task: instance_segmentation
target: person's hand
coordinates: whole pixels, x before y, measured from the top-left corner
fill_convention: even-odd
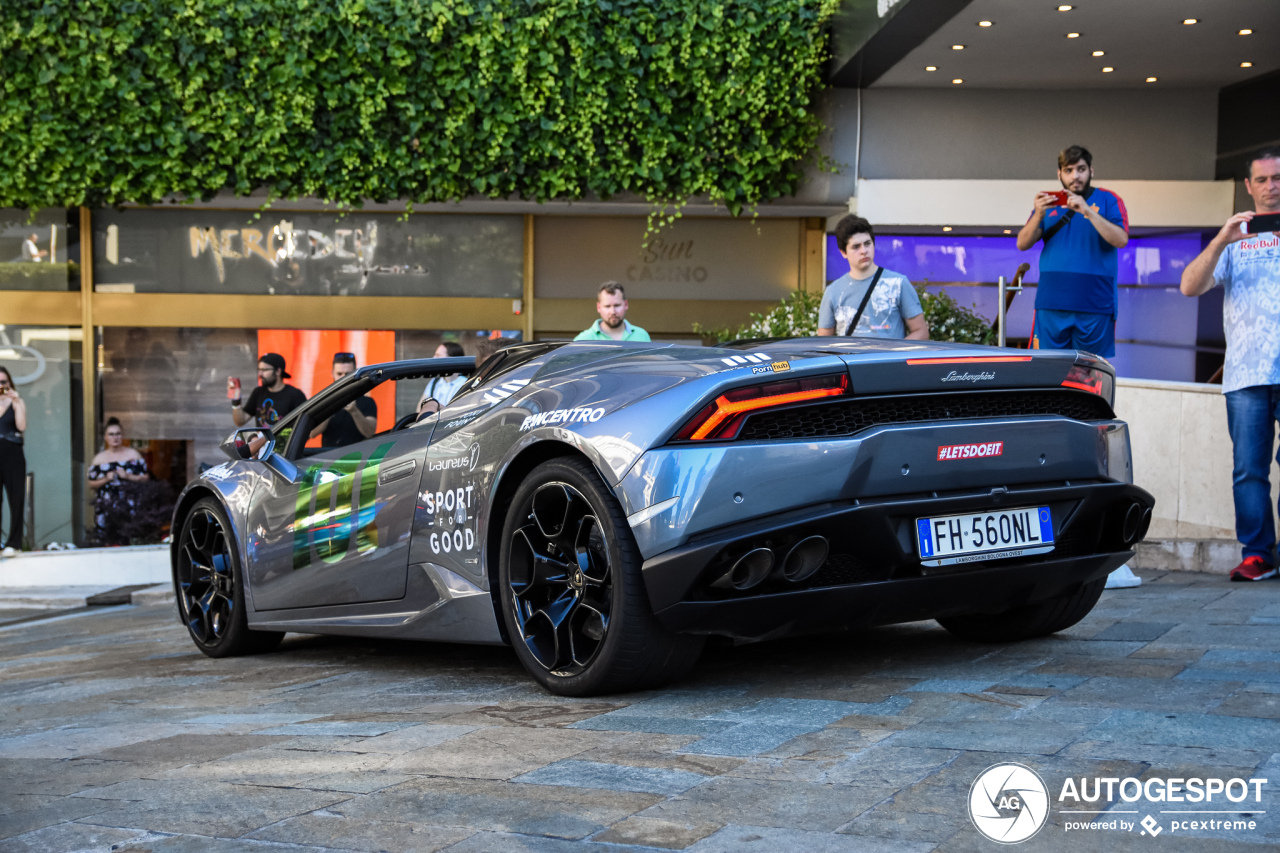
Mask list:
[[[1255,211],[1245,211],[1236,214],[1229,218],[1215,239],[1226,245],[1243,240],[1249,235],[1241,227],[1255,216]]]
[[[1083,197],[1075,193],[1068,191],[1066,206],[1071,210],[1081,214],[1087,217],[1094,211]]]
[[[1048,208],[1056,205],[1056,199],[1055,194],[1041,191],[1037,193],[1034,200],[1034,207],[1037,214],[1043,215]]]

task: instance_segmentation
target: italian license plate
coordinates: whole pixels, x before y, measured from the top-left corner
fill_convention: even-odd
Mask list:
[[[938,566],[1019,557],[1049,552],[1055,547],[1051,512],[1047,506],[917,519],[918,550],[923,565]]]

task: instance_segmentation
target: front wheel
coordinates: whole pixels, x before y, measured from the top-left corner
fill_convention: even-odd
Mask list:
[[[703,639],[668,632],[653,615],[640,573],[641,557],[620,505],[588,462],[562,457],[539,465],[517,491],[504,524],[500,561],[499,589],[505,625],[521,664],[548,690],[559,695],[580,696],[635,690],[658,685],[684,674],[696,661]]]
[[[951,633],[965,639],[981,642],[1010,642],[1044,636],[1063,630],[1077,623],[1091,611],[1101,596],[1106,581],[1105,577],[1041,602],[1014,608],[997,614],[967,615],[938,618],[938,623]]]
[[[219,502],[212,498],[203,498],[194,505],[181,527],[178,555],[174,569],[174,583],[181,617],[197,647],[205,654],[214,658],[267,651],[276,646],[284,636],[282,632],[253,631],[248,628],[243,575],[230,525]]]

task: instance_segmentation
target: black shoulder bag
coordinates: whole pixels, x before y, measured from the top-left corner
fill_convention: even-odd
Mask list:
[[[852,321],[847,327],[843,336],[848,336],[852,335],[866,308],[873,292],[884,270],[884,267],[879,267],[873,277]]]
[[[1069,210],[1063,215],[1048,229],[1042,233],[1042,241],[1046,243],[1052,237],[1068,224],[1075,214],[1075,210]]]

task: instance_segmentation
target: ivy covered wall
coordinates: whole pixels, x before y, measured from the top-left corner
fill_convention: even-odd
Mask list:
[[[824,28],[838,0],[212,0],[4,0],[0,23],[0,208],[150,203],[171,195],[205,199],[225,189],[242,195],[264,186],[283,197],[309,196],[356,205],[363,200],[443,201],[478,195],[546,200],[633,193],[652,200],[675,201],[704,194],[737,208],[794,192],[819,127],[811,111],[825,49]]]

